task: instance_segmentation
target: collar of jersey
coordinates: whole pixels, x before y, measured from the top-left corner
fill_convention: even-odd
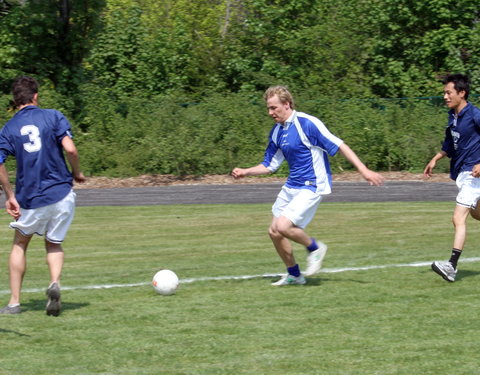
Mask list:
[[[30,109],[37,108],[37,106],[33,105],[29,105],[27,106],[22,108],[19,112]]]
[[[287,128],[292,124],[294,123],[294,120],[296,116],[296,111],[294,110],[291,115],[285,122],[286,123],[280,124],[280,125],[285,128]]]
[[[470,102],[467,102],[467,105],[458,113],[457,118],[462,117],[469,108],[470,108],[471,104]],[[453,109],[449,111],[449,115],[450,114],[454,116],[455,116],[455,112]]]

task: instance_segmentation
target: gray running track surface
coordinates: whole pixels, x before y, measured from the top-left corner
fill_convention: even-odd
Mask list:
[[[191,204],[220,204],[243,203],[273,203],[283,183],[269,183],[267,184],[198,185],[176,185],[152,187],[121,188],[89,189],[76,189],[77,197],[77,206],[123,206],[146,205]],[[333,193],[327,196],[324,202],[378,202],[397,201],[401,202],[424,201],[454,201],[457,194],[457,188],[454,182],[448,183],[439,183],[416,181],[391,181],[380,187],[373,187],[364,182],[333,182]]]

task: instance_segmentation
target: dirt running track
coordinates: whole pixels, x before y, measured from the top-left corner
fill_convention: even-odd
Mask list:
[[[121,206],[144,205],[193,204],[267,203],[273,203],[283,183],[250,184],[208,185],[179,185],[146,187],[89,189],[89,188],[76,189],[77,197],[77,206]],[[454,202],[457,192],[457,188],[454,182],[392,181],[388,181],[383,187],[371,187],[365,182],[333,182],[333,193],[328,196],[324,202],[375,202],[398,201],[408,202],[415,201],[449,201]]]

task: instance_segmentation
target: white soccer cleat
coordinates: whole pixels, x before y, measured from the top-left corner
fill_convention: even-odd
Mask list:
[[[284,276],[279,280],[278,281],[271,284],[273,286],[277,286],[296,285],[302,285],[306,284],[306,281],[303,275],[296,277],[292,275],[288,274]]]
[[[303,276],[311,276],[318,273],[321,269],[322,263],[327,251],[327,245],[319,241],[317,241],[318,249],[308,253],[307,258],[307,268],[305,272],[303,272]]]
[[[452,282],[454,283],[457,272],[449,261],[434,261],[431,266],[433,271],[440,275],[443,278],[447,281]]]

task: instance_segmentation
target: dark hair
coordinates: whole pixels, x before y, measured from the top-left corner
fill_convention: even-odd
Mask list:
[[[14,104],[18,107],[24,105],[32,103],[34,99],[34,95],[38,93],[39,86],[37,81],[33,78],[28,76],[23,76],[16,78],[12,85],[12,91]]]
[[[461,74],[451,74],[444,78],[443,83],[445,85],[451,82],[454,83],[454,88],[457,92],[464,91],[465,93],[465,100],[467,100],[469,95],[470,88],[469,87],[470,81],[468,76]]]

